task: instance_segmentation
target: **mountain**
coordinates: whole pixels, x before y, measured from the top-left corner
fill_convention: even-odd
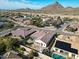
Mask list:
[[[59,2],[55,2],[55,3],[42,8],[41,10],[51,12],[55,12],[64,8]]]
[[[71,15],[79,15],[79,8],[78,7],[76,8],[70,7],[66,7],[62,6],[59,2],[55,2],[55,3],[42,8],[38,10],[34,10],[29,8],[19,9],[13,10],[9,10],[9,11],[22,12],[26,13],[26,12],[39,13],[47,13],[54,14],[58,14]],[[2,9],[2,11],[3,11],[3,10]]]
[[[73,15],[79,15],[79,8],[78,7],[76,8],[70,7],[66,7],[62,6],[59,2],[55,2],[55,3],[42,8],[41,7],[41,12],[47,13],[58,14]]]

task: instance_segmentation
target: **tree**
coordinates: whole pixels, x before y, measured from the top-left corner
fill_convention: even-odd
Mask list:
[[[60,25],[63,24],[62,19],[59,17],[58,17],[56,22],[54,23],[55,25],[55,27],[60,28]]]
[[[37,52],[33,50],[31,50],[28,56],[31,58],[29,59],[33,59],[35,57],[39,57],[39,56],[38,52]]]
[[[0,37],[0,51],[1,53],[9,51],[13,49],[14,45],[15,44],[17,40],[13,38],[7,37]]]
[[[38,52],[34,51],[33,54],[36,58],[37,57],[39,56]]]
[[[51,18],[47,20],[46,23],[47,26],[50,26],[51,23],[53,26],[54,22],[53,18]]]
[[[64,17],[63,20],[63,22],[71,22],[73,20],[67,17]]]
[[[6,38],[4,38],[4,43],[6,46],[6,51],[9,51],[13,49],[15,42],[16,44],[16,39],[15,39],[8,37]]]
[[[51,57],[52,56],[52,52],[48,49],[44,49],[42,53],[46,55]]]
[[[0,40],[0,55],[5,53],[5,49],[6,47],[4,43]]]
[[[42,23],[43,23],[41,18],[39,17],[33,17],[32,19],[33,25],[40,27],[42,27]]]
[[[79,29],[75,28],[68,26],[66,29],[67,31],[74,32],[78,30]]]
[[[5,28],[12,28],[14,25],[14,23],[12,22],[5,22],[4,27]]]
[[[17,16],[18,18],[22,16],[23,15],[19,12],[18,14],[17,12]]]
[[[57,19],[57,25],[61,25],[63,23],[61,18],[59,16]]]

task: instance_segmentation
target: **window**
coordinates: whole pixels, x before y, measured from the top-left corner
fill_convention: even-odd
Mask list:
[[[42,46],[43,46],[42,42],[41,45]]]

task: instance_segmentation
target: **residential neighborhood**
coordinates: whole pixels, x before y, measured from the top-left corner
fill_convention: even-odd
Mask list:
[[[61,1],[53,1],[53,4],[47,6],[40,9],[31,9],[33,8],[31,5],[31,8],[21,9],[23,8],[19,9],[13,9],[7,10],[1,9],[0,12],[0,59],[79,59],[79,16],[78,12],[79,10],[78,8],[68,7],[67,8],[60,4]],[[23,2],[26,0],[22,0],[18,2],[19,1],[15,0],[15,1],[14,5],[16,2],[16,4],[22,2],[23,4],[23,6],[21,7],[25,7],[26,2]],[[40,3],[44,2],[43,3],[45,2],[41,0],[42,1],[38,1],[34,0],[36,1],[33,5],[35,4],[36,7],[36,3],[37,2],[42,2]],[[5,1],[12,4],[13,1],[14,3],[14,0],[13,0],[9,2],[9,0]],[[32,1],[30,0],[30,1],[27,2],[32,3]],[[0,1],[0,2],[4,2],[2,1]],[[47,2],[49,2],[48,0]]]

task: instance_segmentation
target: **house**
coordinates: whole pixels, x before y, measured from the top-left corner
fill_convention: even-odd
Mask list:
[[[68,51],[73,53],[78,54],[78,50],[74,48],[71,48],[71,44],[66,42],[64,42],[57,40],[55,46],[56,47],[60,49],[64,49],[62,50]]]
[[[52,24],[56,21],[53,20],[53,18],[51,18],[47,20],[46,23],[51,24]]]
[[[35,29],[25,28],[19,28],[14,31],[12,31],[12,35],[15,36],[21,36],[25,37],[30,35],[34,33],[35,32],[37,31]]]
[[[58,53],[62,53],[63,54],[64,52],[65,55],[75,59],[76,58],[78,57],[78,50],[74,48],[71,47],[73,46],[69,43],[58,40],[57,39],[54,47],[53,46],[54,51]]]
[[[23,22],[23,23],[27,25],[31,25],[32,23],[32,21],[28,19]]]
[[[15,18],[15,21],[23,23],[28,25],[32,24],[32,20],[31,22],[30,18],[26,17],[28,18],[24,18],[20,17],[21,18]]]
[[[46,45],[40,40],[47,34],[45,32],[40,30],[41,31],[38,31],[30,36],[33,40],[34,38],[35,43],[39,45],[40,47],[40,44],[43,44],[44,47]]]
[[[33,33],[30,37],[35,40],[37,39],[41,39],[46,33],[44,31],[38,30],[37,32]]]
[[[65,42],[65,44],[69,45],[67,43],[69,43],[70,44],[70,48],[73,48],[73,50],[71,49],[68,52],[67,50],[63,49],[62,50],[64,50],[63,52],[67,51],[68,54],[69,54],[69,56],[71,56],[72,57],[73,53],[75,56],[79,55],[79,36],[65,35],[65,34],[61,34],[55,39],[62,42]],[[66,46],[67,49],[69,49],[69,47]],[[63,47],[63,44],[61,44],[62,46],[61,47]],[[59,50],[59,53],[61,49],[58,49]],[[76,51],[75,53],[74,51]],[[65,46],[65,45],[64,45]],[[76,49],[76,50],[75,50]]]
[[[35,43],[42,47],[46,47],[50,45],[49,43],[52,43],[49,41],[53,40],[54,42],[53,38],[55,34],[56,33],[51,32],[47,32],[47,33],[43,31],[38,31],[40,32],[37,32],[30,36],[34,39],[35,39]]]
[[[19,22],[22,22],[26,19],[22,18],[16,18],[15,20]]]
[[[54,38],[56,33],[54,32],[47,32],[49,33],[45,33],[47,34],[41,38],[43,39],[39,39],[43,42],[43,44],[39,42],[42,47],[50,47],[50,44],[54,42],[56,40]],[[38,40],[37,39],[37,41],[38,41]]]
[[[42,17],[43,22],[44,22],[50,19],[51,18],[46,17]]]

